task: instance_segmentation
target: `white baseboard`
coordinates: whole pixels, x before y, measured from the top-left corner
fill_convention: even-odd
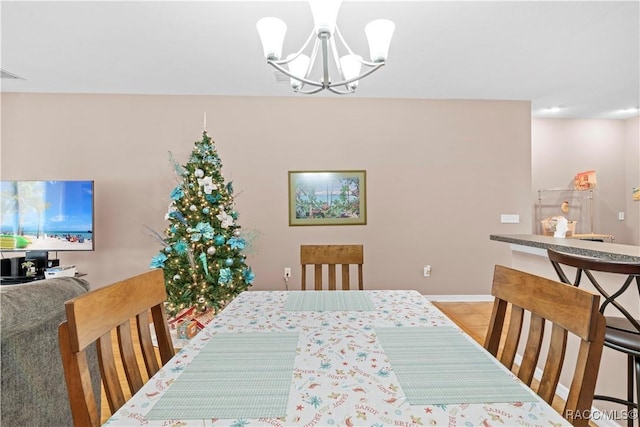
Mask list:
[[[493,302],[494,297],[490,295],[424,295],[424,297],[430,301],[445,302]]]

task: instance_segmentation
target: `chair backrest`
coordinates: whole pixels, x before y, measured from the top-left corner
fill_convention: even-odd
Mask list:
[[[607,316],[607,322],[608,326],[640,334],[640,321],[631,314],[618,300],[627,290],[632,289],[631,285],[635,281],[639,299],[640,297],[640,263],[630,263],[586,257],[560,252],[548,249],[548,256],[561,282],[573,285],[580,286],[583,274],[593,287],[600,293],[604,300],[601,304],[600,312],[606,315],[605,310],[609,307],[613,316]],[[620,274],[621,278],[620,283],[614,292],[608,292],[592,272]],[[573,280],[569,279],[565,270],[562,265],[576,268]]]
[[[363,245],[301,245],[300,250],[300,260],[302,268],[301,285],[302,290],[306,290],[306,269],[307,265],[314,265],[314,286],[315,290],[323,290],[323,265],[328,265],[328,290],[336,290],[337,277],[336,272],[336,265],[341,265],[341,290],[350,290],[350,265],[357,265],[358,279],[358,289],[363,291]]]
[[[568,332],[581,339],[568,397],[562,415],[575,425],[587,425],[588,419],[584,414],[591,409],[604,340],[605,318],[598,312],[599,296],[587,291],[528,273],[497,265],[494,271],[492,294],[495,298],[491,319],[484,346],[510,370],[514,370],[515,357],[524,327],[524,312],[529,313],[529,325],[524,352],[517,376],[530,387],[542,351],[545,322],[551,322],[551,332],[542,376],[536,391],[540,397],[550,404],[554,398],[564,362]],[[510,310],[510,317],[506,318],[508,306]],[[505,322],[508,326],[503,337]]]
[[[91,387],[89,372],[86,359],[87,348],[95,343],[97,347],[100,369],[105,392],[112,414],[127,401],[116,370],[116,357],[112,343],[112,331],[117,331],[119,360],[125,372],[131,395],[138,391],[144,383],[140,367],[142,363],[137,357],[142,356],[148,379],[175,354],[170,335],[164,304],[167,297],[165,287],[163,270],[157,269],[84,294],[65,303],[67,320],[59,325],[58,336],[73,419],[75,426],[100,426],[100,416],[96,398]],[[161,363],[159,364],[150,331],[150,320],[154,325]],[[135,318],[138,334],[133,334],[130,321]],[[139,349],[134,344],[133,335],[138,335]]]

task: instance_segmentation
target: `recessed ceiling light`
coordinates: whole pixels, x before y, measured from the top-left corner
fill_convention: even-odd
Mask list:
[[[544,108],[543,111],[545,112],[552,113],[556,113],[561,111],[565,109],[565,107],[561,106],[551,106],[553,107]]]

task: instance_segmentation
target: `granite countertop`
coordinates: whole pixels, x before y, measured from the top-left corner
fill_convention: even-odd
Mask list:
[[[542,249],[551,249],[577,255],[599,258],[605,260],[617,261],[635,263],[640,263],[640,246],[628,245],[612,243],[588,241],[575,239],[557,238],[548,236],[528,234],[498,235],[491,234],[490,239],[496,241]]]

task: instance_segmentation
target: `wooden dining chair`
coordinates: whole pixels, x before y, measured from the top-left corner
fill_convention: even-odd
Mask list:
[[[60,324],[58,334],[63,365],[71,409],[75,426],[99,426],[101,420],[96,397],[91,386],[86,357],[87,348],[96,343],[102,381],[110,409],[112,414],[125,403],[126,397],[116,370],[120,361],[125,372],[130,394],[137,392],[144,384],[141,364],[146,370],[146,377],[150,378],[175,355],[170,335],[164,305],[167,297],[165,287],[163,270],[157,269],[84,294],[65,303],[67,320]],[[160,362],[152,341],[150,330],[150,320],[155,328]],[[117,334],[119,359],[113,349],[111,334],[114,329]],[[135,318],[139,348],[134,343],[131,322]]]
[[[620,302],[623,295],[630,296],[630,301],[640,302],[640,263],[630,263],[586,257],[549,250],[548,256],[561,282],[578,287],[581,283],[586,286],[591,285],[604,298],[599,311],[605,316],[606,328],[604,346],[623,353],[627,356],[627,395],[626,399],[615,396],[596,394],[594,399],[612,402],[626,406],[630,414],[632,410],[639,408],[640,392],[640,319],[634,317],[628,309]],[[619,283],[612,288],[600,282],[606,273],[610,281],[618,277]],[[575,268],[572,280],[568,277],[569,270],[562,266]],[[633,420],[630,416],[627,421],[629,427],[633,425]],[[634,387],[637,398],[634,402]]]
[[[350,275],[351,265],[357,265],[358,283],[358,290],[363,290],[363,245],[301,245],[300,250],[300,260],[302,268],[301,285],[301,290],[306,290],[306,267],[310,265],[314,266],[314,286],[315,290],[323,290],[323,266],[327,265],[328,290],[336,290],[337,277],[336,272],[336,266],[341,265],[341,290],[350,290]]]
[[[568,395],[562,415],[574,425],[588,425],[588,415],[591,409],[603,346],[605,327],[605,319],[598,310],[600,297],[588,291],[496,264],[491,294],[495,297],[491,319],[484,346],[488,351],[499,359],[502,364],[517,374],[518,378],[531,387],[541,353],[546,353],[541,377],[536,393],[550,405],[553,401],[564,362],[568,332],[581,339]],[[516,367],[514,362],[521,339],[525,334],[526,340],[520,366]],[[551,334],[546,351],[542,351],[546,321],[550,323]],[[525,311],[529,314],[528,332],[524,326]],[[505,321],[509,325],[503,338]],[[510,308],[510,317],[506,318],[507,308]]]

